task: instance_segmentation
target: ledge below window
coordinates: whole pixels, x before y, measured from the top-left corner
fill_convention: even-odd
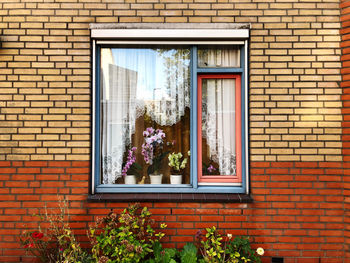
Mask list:
[[[100,193],[88,196],[88,201],[93,202],[152,202],[185,202],[214,203],[252,203],[253,200],[249,194],[221,194],[205,193],[201,194],[181,193],[168,193],[170,194],[162,193],[138,193],[133,194],[123,193],[118,194],[114,193]]]

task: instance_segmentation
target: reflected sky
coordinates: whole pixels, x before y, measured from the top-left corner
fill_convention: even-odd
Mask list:
[[[171,100],[167,85],[169,85],[169,71],[171,71],[174,64],[181,62],[189,68],[190,63],[189,56],[189,50],[181,50],[188,54],[187,56],[178,56],[178,50],[174,49],[160,49],[128,48],[115,48],[111,50],[113,62],[114,65],[137,72],[137,90],[136,95],[137,99],[146,100]]]

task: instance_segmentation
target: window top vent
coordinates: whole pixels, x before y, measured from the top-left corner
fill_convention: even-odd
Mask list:
[[[173,39],[195,39],[199,40],[208,39],[220,39],[224,40],[245,39],[249,38],[249,32],[250,24],[246,24],[224,23],[220,24],[212,23],[201,23],[197,24],[191,23],[160,24],[156,23],[144,24],[143,23],[137,24],[125,24],[122,23],[118,24],[90,24],[91,33],[91,37],[97,39]]]
[[[250,23],[90,23],[90,29],[185,29],[189,30],[204,29],[231,29],[229,30],[236,29],[250,29],[251,27]]]

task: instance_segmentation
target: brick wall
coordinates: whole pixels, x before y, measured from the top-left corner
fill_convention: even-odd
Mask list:
[[[342,138],[347,149],[347,142],[347,49],[343,46],[343,81],[341,87],[340,36],[340,0],[99,0],[0,0],[0,174],[0,262],[18,262],[25,259],[16,239],[25,221],[34,227],[32,215],[46,203],[50,206],[57,206],[57,194],[69,197],[76,232],[83,234],[88,223],[98,215],[104,214],[111,208],[125,207],[124,203],[87,203],[90,152],[91,70],[89,23],[148,22],[248,22],[252,24],[250,50],[250,131],[251,187],[254,204],[147,203],[157,217],[169,223],[170,241],[174,244],[190,240],[197,229],[204,226],[215,225],[237,234],[247,234],[255,238],[255,243],[267,248],[267,256],[284,256],[287,262],[323,262],[346,262],[344,244],[349,243],[348,220],[343,208],[348,208],[349,192],[347,169],[348,151],[342,149]],[[341,1],[344,46],[347,42],[347,8],[350,1]],[[342,86],[345,94],[341,103]],[[342,131],[342,104],[344,119]]]
[[[319,262],[320,257],[322,262],[343,262],[344,252],[343,221],[342,164],[338,162],[252,162],[251,176],[254,204],[188,203],[143,203],[148,206],[157,221],[168,223],[166,240],[170,246],[182,246],[185,242],[192,241],[198,229],[215,225],[223,231],[237,235],[249,235],[254,241],[254,246],[263,246],[266,252],[265,262],[270,262],[269,256],[285,257],[285,262]],[[108,214],[111,209],[120,209],[125,207],[126,203],[90,203],[86,201],[89,172],[89,163],[84,161],[2,161],[0,182],[0,262],[19,262],[26,259],[18,241],[18,234],[26,227],[37,227],[39,219],[31,215],[43,212],[45,204],[49,209],[57,207],[57,195],[64,196],[70,200],[70,215],[73,229],[83,241],[89,223],[98,217]]]
[[[342,138],[343,142],[344,180],[344,205],[345,211],[344,215],[345,231],[344,235],[345,237],[347,257],[350,258],[350,246],[349,248],[350,240],[350,230],[349,226],[350,222],[349,217],[350,199],[349,201],[350,193],[350,176],[350,145],[349,143],[350,139],[349,135],[350,133],[349,126],[350,115],[349,106],[350,108],[349,99],[350,88],[349,77],[350,73],[349,66],[349,62],[350,44],[349,40],[350,24],[350,1],[342,1],[340,5],[341,9],[341,17],[342,27],[341,31],[342,41],[341,45],[342,49],[342,67],[341,72],[343,77],[342,79],[341,86],[343,89],[343,94],[342,98],[343,102],[343,134]]]
[[[1,106],[1,160],[89,160],[90,144],[90,71],[91,67],[89,30],[88,26],[90,22],[246,22],[252,23],[250,51],[250,116],[251,160],[258,161],[341,161],[341,90],[338,84],[340,80],[339,17],[339,0],[291,1],[276,1],[234,0],[229,2],[209,0],[187,0],[182,3],[177,0],[126,0],[119,3],[105,0],[15,1],[0,0],[1,58],[1,94],[3,98]]]

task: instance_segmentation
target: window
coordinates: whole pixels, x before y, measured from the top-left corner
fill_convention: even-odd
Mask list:
[[[148,28],[122,28],[117,29],[92,28],[94,66],[93,79],[93,170],[92,193],[248,193],[247,183],[248,171],[247,166],[247,47],[248,29],[228,29],[224,28],[212,29],[199,28],[190,30],[186,28],[175,29],[163,28],[156,30]]]

